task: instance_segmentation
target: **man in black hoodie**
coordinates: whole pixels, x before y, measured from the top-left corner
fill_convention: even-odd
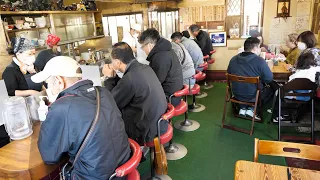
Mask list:
[[[230,62],[227,71],[230,75],[231,74],[239,76],[254,77],[260,77],[261,86],[260,88],[262,91],[260,95],[263,105],[272,97],[273,91],[271,88],[264,88],[262,83],[271,83],[273,79],[273,75],[265,60],[258,56],[261,50],[259,49],[260,42],[258,38],[253,38],[251,37],[246,40],[244,44],[244,52],[241,53],[233,57]],[[232,83],[232,90],[236,98],[241,101],[251,102],[255,102],[256,87],[254,84],[242,83]],[[241,104],[239,114],[245,116],[253,116],[253,108]]]
[[[154,70],[162,86],[166,96],[168,98],[174,93],[179,90],[183,89],[183,79],[182,68],[179,61],[177,56],[172,49],[172,45],[167,39],[161,38],[159,32],[155,29],[148,29],[142,33],[139,39],[139,43],[142,45],[141,47],[144,52],[148,55],[147,59],[150,63],[150,67]],[[172,98],[172,105],[177,106],[180,102],[181,98]]]
[[[198,25],[197,25],[194,24],[189,27],[190,34],[197,39],[199,45],[202,51],[204,56],[209,55],[211,55],[210,52],[211,51],[213,50],[212,43],[211,39],[208,33],[204,31],[201,30]]]

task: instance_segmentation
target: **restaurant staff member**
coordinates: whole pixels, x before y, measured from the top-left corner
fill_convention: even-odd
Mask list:
[[[47,37],[46,42],[47,46],[47,50],[44,50],[39,53],[36,59],[34,64],[36,68],[38,71],[42,71],[49,60],[56,56],[60,56],[61,54],[62,53],[58,51],[58,47],[57,44],[59,43],[60,39],[58,36],[51,34],[50,33]]]
[[[4,79],[7,90],[9,96],[29,96],[38,93],[38,91],[30,90],[27,82],[24,75],[28,73],[35,73],[34,65],[33,64],[35,61],[35,51],[34,47],[28,39],[22,38],[15,38],[11,41],[11,45],[8,49],[8,54],[13,55],[13,59],[12,63],[7,66],[2,75],[3,80]]]

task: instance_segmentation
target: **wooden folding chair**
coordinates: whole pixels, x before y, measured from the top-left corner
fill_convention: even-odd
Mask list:
[[[251,135],[253,134],[253,129],[254,125],[254,121],[263,122],[263,120],[257,120],[255,119],[257,108],[258,103],[259,103],[260,111],[260,116],[262,119],[262,110],[261,99],[259,98],[260,92],[260,82],[259,77],[248,77],[232,75],[227,73],[226,75],[228,86],[227,84],[226,92],[222,122],[222,128],[226,128],[244,133]],[[256,93],[255,102],[248,102],[240,101],[234,98],[234,96],[232,92],[232,82],[244,83],[255,84],[256,86]],[[248,130],[233,126],[225,124],[227,105],[228,101],[232,103],[233,113],[235,117],[237,117],[251,120],[252,121],[251,125],[251,129],[250,131]],[[236,104],[243,104],[248,105],[254,107],[254,110],[253,117],[251,118],[239,116],[237,111],[236,110]]]
[[[254,156],[254,162],[258,162],[258,156],[261,155],[279,156],[284,157],[298,158],[311,160],[320,161],[320,146],[314,145],[295,143],[276,141],[272,141],[260,140],[256,138],[255,137]]]
[[[300,105],[307,104],[311,101],[311,143],[314,143],[314,99],[317,86],[315,83],[306,78],[298,78],[289,82],[280,88],[279,91],[278,99],[279,105],[278,110],[279,108],[278,115],[278,139],[280,142],[281,138],[281,127],[285,126],[296,127],[310,127],[310,125],[306,124],[296,123],[285,123],[281,122],[281,100],[285,101],[286,104],[298,104]],[[300,101],[293,99],[289,99],[285,97],[287,96],[302,96],[309,97],[310,101]],[[295,92],[298,90],[307,90],[310,92],[303,93],[299,93]]]

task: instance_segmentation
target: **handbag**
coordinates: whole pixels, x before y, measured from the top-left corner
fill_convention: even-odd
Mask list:
[[[158,137],[154,138],[155,152],[155,154],[154,165],[156,173],[156,174],[160,175],[164,175],[168,174],[168,169],[166,155],[164,148],[162,144],[160,144],[160,139],[161,138]]]
[[[98,89],[99,88],[94,87],[94,88],[96,92],[96,100],[97,106],[96,110],[95,117],[90,126],[90,127],[87,132],[86,135],[83,140],[73,162],[70,162],[70,161],[64,165],[60,173],[60,180],[70,180],[71,178],[71,173],[74,167],[74,165],[77,161],[79,158],[80,154],[85,147],[88,141],[96,126],[97,122],[99,118],[100,112],[100,93]]]

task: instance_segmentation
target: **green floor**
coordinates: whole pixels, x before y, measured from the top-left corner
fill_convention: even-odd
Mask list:
[[[191,132],[184,132],[174,129],[174,142],[180,143],[186,146],[188,150],[188,154],[182,159],[174,161],[168,161],[169,176],[175,180],[230,180],[234,178],[234,167],[237,160],[246,160],[253,161],[254,138],[265,139],[263,140],[277,139],[277,126],[268,124],[266,122],[263,124],[257,123],[255,124],[254,133],[252,136],[231,130],[221,128],[221,123],[226,85],[225,83],[214,83],[214,88],[204,91],[208,93],[208,97],[201,99],[197,99],[197,102],[206,106],[206,110],[199,113],[189,113],[189,119],[197,120],[200,124],[200,128],[198,130]],[[227,116],[227,120],[242,127],[250,128],[250,121],[234,118],[231,113],[231,106],[229,105]],[[281,165],[285,165],[285,159],[280,157],[260,156],[258,161],[262,162]],[[149,173],[149,160],[140,165],[139,169],[141,176],[143,176]],[[264,113],[265,120],[271,116],[268,113]],[[183,118],[182,116],[173,119],[174,121]]]

